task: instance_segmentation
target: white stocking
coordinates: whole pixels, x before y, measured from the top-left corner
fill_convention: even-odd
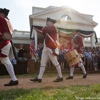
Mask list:
[[[86,71],[84,66],[85,65],[81,66],[81,68],[84,74],[86,74]]]
[[[42,79],[43,74],[45,70],[45,67],[40,67],[39,76],[38,74],[38,79]]]
[[[73,76],[74,71],[74,67],[70,67],[70,76]]]
[[[10,76],[13,81],[16,81],[17,79],[14,72],[13,65],[11,64],[4,64]]]
[[[84,66],[83,63],[79,63],[78,66],[79,67],[81,68],[84,74],[86,74],[86,71]]]
[[[59,64],[57,67],[56,65],[57,73],[58,71],[58,75],[61,79],[62,75],[61,68]]]

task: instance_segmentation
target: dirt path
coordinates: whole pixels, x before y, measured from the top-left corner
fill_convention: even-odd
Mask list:
[[[22,88],[27,89],[34,88],[38,88],[53,87],[67,86],[78,85],[87,85],[100,83],[100,74],[88,74],[88,77],[86,79],[82,79],[82,75],[74,75],[74,79],[70,80],[66,80],[65,77],[66,79],[65,75],[63,78],[64,78],[63,82],[60,82],[56,83],[52,81],[56,79],[56,77],[43,77],[42,83],[35,82],[31,82],[30,79],[32,77],[20,78],[22,77],[18,78],[19,80],[19,85],[18,86],[4,87],[4,84],[8,82],[9,82],[9,78],[0,78],[0,90],[5,90],[13,88]]]

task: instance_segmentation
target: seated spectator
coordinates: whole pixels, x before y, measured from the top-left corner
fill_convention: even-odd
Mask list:
[[[24,62],[27,61],[27,58],[24,58],[24,55],[29,52],[23,48],[23,44],[22,43],[19,47],[18,52],[18,61]]]
[[[23,44],[22,43],[19,47],[18,53],[18,57],[24,57],[24,53],[25,55],[28,51],[23,48]]]

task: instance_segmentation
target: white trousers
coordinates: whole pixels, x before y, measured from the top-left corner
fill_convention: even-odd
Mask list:
[[[11,64],[9,57],[0,57],[0,59],[1,63],[5,65],[6,64]]]
[[[11,43],[8,44],[1,49],[1,53],[9,57],[11,61],[12,60],[15,59],[13,52]]]
[[[58,73],[58,76],[61,78],[62,77],[61,68],[58,61],[57,60],[57,56],[53,55],[49,50],[43,50],[42,54],[41,63],[40,69],[38,77],[38,79],[42,79],[43,74],[45,70],[45,68],[47,64],[48,59],[50,59],[56,68]]]
[[[42,52],[41,65],[42,66],[46,66],[48,61],[48,59],[50,59],[54,65],[54,66],[58,66],[59,64],[58,59],[57,61],[57,56],[53,55],[49,50],[45,50]]]

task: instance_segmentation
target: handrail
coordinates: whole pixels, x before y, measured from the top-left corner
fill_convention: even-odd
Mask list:
[[[30,36],[30,32],[28,31],[20,31],[14,30],[13,33],[13,37],[16,38],[20,38],[18,37],[23,38],[27,38],[25,37],[29,38]],[[90,38],[86,38],[85,37],[84,42],[90,42]],[[98,43],[100,43],[100,38],[98,38]]]

